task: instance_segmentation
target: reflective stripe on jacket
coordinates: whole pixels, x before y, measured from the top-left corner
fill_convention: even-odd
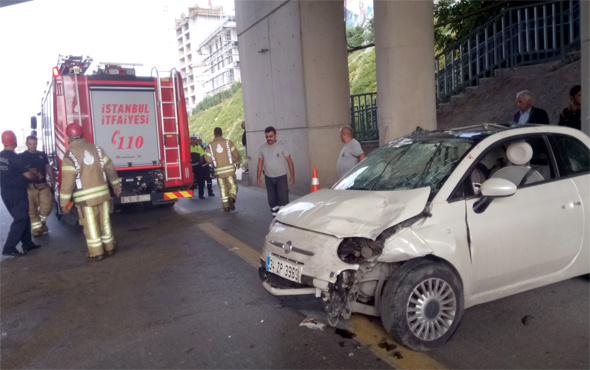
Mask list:
[[[213,164],[215,173],[218,177],[223,178],[229,177],[235,175],[235,164],[240,164],[241,158],[237,149],[231,140],[224,139],[223,137],[216,137],[207,147],[205,155],[205,159],[208,163]]]
[[[61,169],[60,200],[60,206],[67,206],[72,196],[76,205],[87,206],[91,206],[99,204],[111,199],[107,178],[115,190],[121,187],[120,180],[117,176],[113,162],[106,155],[103,149],[87,142],[85,139],[78,139],[71,142],[68,149],[63,158]]]

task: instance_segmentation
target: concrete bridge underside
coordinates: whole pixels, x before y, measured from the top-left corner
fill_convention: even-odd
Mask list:
[[[295,169],[296,184],[290,188],[296,195],[309,193],[312,168],[317,166],[321,187],[329,187],[337,181],[336,163],[342,145],[339,135],[339,127],[350,122],[348,70],[343,1],[324,0],[302,1],[254,1],[236,1],[236,16],[238,32],[245,118],[246,122],[251,183],[255,183],[258,149],[264,142],[264,127],[275,126],[278,138],[291,148]],[[409,133],[419,126],[425,129],[437,129],[434,77],[433,1],[429,0],[410,0],[402,1],[374,0],[377,87],[379,92],[378,113],[380,144]],[[590,64],[590,31],[587,22],[582,22],[582,63],[583,129],[590,134]],[[581,19],[590,19],[589,2],[582,1]]]

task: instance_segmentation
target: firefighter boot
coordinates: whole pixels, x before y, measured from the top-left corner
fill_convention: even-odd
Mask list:
[[[48,228],[46,224],[46,222],[42,222],[42,231],[43,233],[47,233],[48,232]]]

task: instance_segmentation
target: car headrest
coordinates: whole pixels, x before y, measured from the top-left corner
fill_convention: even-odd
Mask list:
[[[510,162],[515,165],[525,165],[530,162],[532,157],[533,153],[532,147],[528,143],[520,141],[522,142],[514,142],[509,145],[506,152],[507,157]]]

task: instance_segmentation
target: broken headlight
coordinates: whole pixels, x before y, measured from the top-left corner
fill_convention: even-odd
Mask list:
[[[364,238],[352,237],[354,238],[345,238],[340,244],[337,251],[339,258],[346,263],[356,264],[380,254],[383,249],[383,244],[378,241],[374,241]]]

